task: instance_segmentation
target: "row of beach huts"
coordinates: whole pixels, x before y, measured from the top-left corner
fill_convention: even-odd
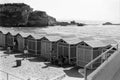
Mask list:
[[[40,56],[41,56],[49,60],[51,60],[52,57],[56,57],[57,59],[61,56],[67,58],[69,64],[76,64],[78,66],[83,67],[92,60],[111,47],[113,46],[110,44],[106,44],[101,41],[97,40],[85,41],[81,41],[80,39],[76,38],[62,38],[58,36],[42,36],[34,34],[32,35],[25,33],[13,33],[9,32],[5,33],[1,31],[0,32],[0,46],[5,48],[10,47],[12,49],[19,50],[17,51],[24,52],[25,46],[27,49],[29,54]],[[88,68],[93,69],[97,67],[101,64],[102,60],[102,59],[98,60],[95,63]],[[112,50],[108,56],[113,53],[116,49],[116,48]],[[104,57],[103,58],[104,60]]]

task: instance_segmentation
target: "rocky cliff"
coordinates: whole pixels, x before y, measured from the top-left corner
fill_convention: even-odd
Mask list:
[[[31,26],[35,27],[33,26],[37,27],[53,25],[56,23],[56,19],[46,14],[46,12],[42,11],[33,11],[33,10],[29,5],[22,3],[9,3],[7,4],[0,4],[0,26],[14,27],[21,26],[21,27],[24,26]]]
[[[56,19],[52,17],[47,15],[46,12],[42,11],[35,11],[31,13],[30,14],[28,20],[28,26],[45,26],[54,25],[56,23]]]

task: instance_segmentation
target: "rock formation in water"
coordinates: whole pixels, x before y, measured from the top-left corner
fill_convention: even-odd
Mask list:
[[[107,22],[103,23],[103,25],[112,25],[112,23],[110,22]]]
[[[39,27],[44,26],[55,25],[56,21],[56,19],[46,14],[46,12],[40,11],[33,11],[33,10],[29,5],[22,3],[9,3],[5,4],[0,4],[0,26],[14,27],[21,26],[21,27],[24,26],[33,26],[37,27],[41,26]]]

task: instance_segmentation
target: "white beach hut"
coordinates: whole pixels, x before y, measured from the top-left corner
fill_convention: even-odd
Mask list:
[[[81,40],[77,38],[63,38],[65,39],[60,39],[57,43],[57,51],[58,57],[61,56],[62,56],[68,59],[68,63],[71,64],[76,63],[76,43],[77,45],[80,41],[81,43]]]
[[[77,56],[76,54],[77,58],[77,65],[81,67],[83,67],[92,60],[96,58],[98,56],[103,52],[103,48],[104,49],[108,46],[110,45],[108,44],[106,44],[98,40],[93,40],[91,41],[83,41],[78,44],[77,45]],[[97,67],[101,64],[101,59],[98,60],[88,68],[93,69]]]

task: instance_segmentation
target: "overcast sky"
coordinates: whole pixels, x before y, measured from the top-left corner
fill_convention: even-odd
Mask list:
[[[0,0],[0,3],[6,3],[10,2],[8,3],[15,2],[23,2],[29,5],[33,8],[35,9],[33,10],[40,10],[48,12],[46,13],[54,17],[58,20],[70,20],[68,19],[73,20],[90,20],[107,21],[120,22],[120,0]]]

